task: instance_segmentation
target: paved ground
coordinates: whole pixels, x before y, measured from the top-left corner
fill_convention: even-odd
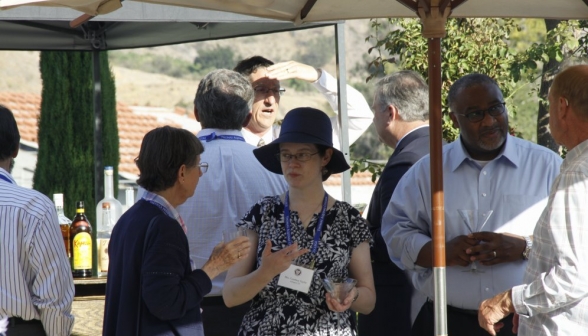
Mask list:
[[[75,317],[75,321],[73,329],[72,336],[97,336],[102,335],[102,328],[104,309],[104,297],[85,297],[83,298],[76,298],[73,303],[72,310]]]

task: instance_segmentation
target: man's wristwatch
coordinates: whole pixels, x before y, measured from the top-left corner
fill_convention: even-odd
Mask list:
[[[524,260],[528,260],[532,247],[533,243],[530,237],[531,236],[525,236],[523,237],[526,243],[526,246],[522,254],[523,261]]]

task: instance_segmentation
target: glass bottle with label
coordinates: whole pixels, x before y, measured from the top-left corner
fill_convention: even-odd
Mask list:
[[[114,197],[113,175],[114,171],[112,166],[106,166],[104,169],[104,199],[98,202],[96,208],[96,218],[98,226],[97,233],[104,232],[108,232],[109,238],[114,226],[122,214],[122,205],[120,201]],[[109,227],[102,227],[105,222],[103,218],[105,211],[103,207],[103,203],[109,203],[109,207],[108,216],[110,216],[109,223],[111,223]]]
[[[59,193],[60,194],[53,194],[53,199],[56,209],[61,232],[63,238],[66,254],[68,258],[71,258],[70,243],[70,226],[72,221],[64,215],[64,199],[63,194]]]
[[[109,261],[108,250],[108,246],[112,230],[114,226],[112,220],[110,204],[109,202],[102,202],[102,223],[98,227],[97,238],[98,260],[98,276],[107,276]]]
[[[74,278],[92,277],[92,228],[85,214],[84,202],[79,200],[76,204],[76,215],[70,227],[72,263],[72,274]]]

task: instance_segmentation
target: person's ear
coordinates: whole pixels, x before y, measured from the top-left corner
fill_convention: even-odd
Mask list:
[[[252,112],[250,111],[245,118],[243,122],[242,127],[246,127],[249,123],[252,117]]]
[[[457,115],[456,117],[455,113],[451,112],[450,111],[449,115],[453,123],[453,125],[454,127],[459,129],[460,127],[459,123],[457,119]]]
[[[12,158],[16,158],[18,155],[20,147],[18,144],[12,154]]]
[[[388,105],[386,108],[387,119],[387,123],[389,124],[396,120],[398,117],[398,112],[397,108],[393,105]]]
[[[322,158],[322,166],[325,167],[330,161],[332,157],[333,153],[333,149],[331,148],[327,148],[325,154]]]
[[[197,108],[195,106],[194,109],[194,113],[195,119],[199,122],[200,122]]]
[[[182,183],[185,181],[186,171],[187,168],[185,164],[182,164],[180,168],[178,169],[178,173],[177,180]]]

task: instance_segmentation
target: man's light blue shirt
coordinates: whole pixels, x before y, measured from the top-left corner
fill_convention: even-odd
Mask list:
[[[194,195],[177,208],[188,229],[187,233],[190,249],[190,256],[194,263],[196,268],[201,268],[209,258],[213,249],[222,239],[222,231],[236,228],[236,224],[256,202],[265,196],[281,194],[287,190],[287,185],[282,175],[278,175],[270,172],[263,167],[255,157],[253,153],[254,146],[238,140],[215,139],[209,142],[201,140],[205,150],[201,155],[201,162],[209,163],[209,169],[200,179]],[[214,132],[218,135],[226,135],[241,136],[241,132],[237,130],[225,130],[208,128],[200,131],[197,136],[201,137],[206,136]],[[209,295],[220,295],[226,272],[213,279],[213,287]]]
[[[502,153],[482,167],[469,156],[460,139],[443,147],[444,200],[446,242],[460,235],[468,235],[470,231],[459,214],[458,209],[477,210],[483,214],[493,211],[487,223],[476,231],[488,231],[526,236],[532,235],[535,226],[547,202],[551,185],[559,172],[561,158],[549,149],[509,135]],[[434,299],[434,283],[432,269],[415,265],[420,249],[431,240],[432,231],[431,222],[430,156],[425,156],[412,167],[400,181],[383,216],[381,230],[391,258],[400,268],[415,270],[412,279],[415,288],[429,297]],[[467,272],[470,267],[447,266],[447,303],[452,306],[476,311],[481,301],[522,283],[526,262],[522,260],[490,266],[476,265],[482,273]]]

